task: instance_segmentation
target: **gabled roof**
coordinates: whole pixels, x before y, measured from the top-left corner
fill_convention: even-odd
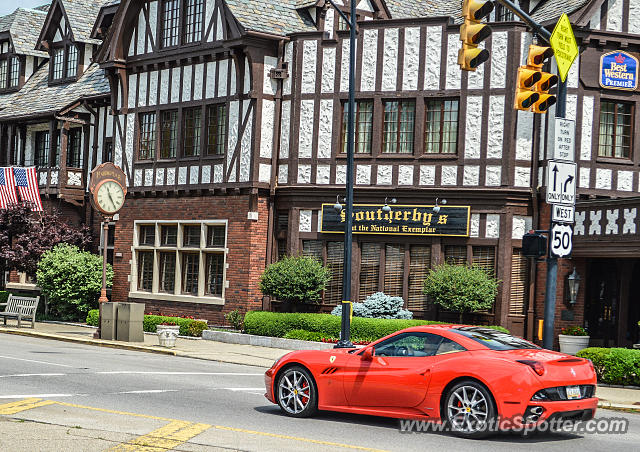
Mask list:
[[[593,0],[548,0],[535,7],[532,13],[534,20],[541,22],[546,22],[557,19],[562,13],[570,14],[585,6]]]
[[[49,64],[44,64],[25,84],[22,89],[6,100],[2,100],[2,105],[5,109],[0,110],[0,120],[54,114],[65,107],[81,99],[105,96],[110,95],[110,87],[103,70],[96,64],[91,64],[78,81],[66,84],[49,86]]]
[[[75,41],[83,42],[100,45],[101,41],[91,38],[91,34],[95,22],[102,7],[107,5],[113,3],[113,0],[60,0],[63,6],[69,22]]]
[[[271,34],[282,35],[291,33],[317,30],[311,19],[306,13],[297,11],[299,0],[280,0],[276,2],[264,0],[225,0],[226,4],[233,15],[244,28],[245,30],[257,31]]]
[[[47,13],[42,11],[31,9],[18,8],[12,13],[6,16],[0,17],[0,32],[9,32],[14,48],[16,54],[21,54],[42,57],[47,57],[48,53],[35,50],[36,43],[37,43],[40,31],[44,23]]]
[[[386,5],[393,19],[448,16],[455,18],[461,17],[461,0],[385,0]]]

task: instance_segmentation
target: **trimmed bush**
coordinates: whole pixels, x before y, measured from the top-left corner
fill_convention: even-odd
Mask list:
[[[36,273],[37,283],[48,300],[48,306],[51,316],[63,320],[79,320],[85,318],[89,310],[97,306],[99,294],[102,287],[102,257],[82,250],[75,246],[63,243],[44,253],[38,265],[38,269]],[[111,286],[113,275],[113,271],[110,265],[107,265],[107,287]]]
[[[285,334],[284,338],[291,339],[303,340],[308,341],[323,342],[323,340],[337,340],[337,337],[328,337],[321,333],[302,330],[291,330]]]
[[[330,278],[330,270],[315,258],[303,256],[284,257],[279,261],[269,265],[261,276],[259,286],[263,294],[273,297],[277,300],[290,303],[318,303],[321,299],[321,294]]]
[[[10,293],[7,291],[0,291],[0,303],[7,303]]]
[[[328,314],[284,313],[279,313],[260,311],[249,311],[245,316],[244,324],[245,332],[250,334],[273,337],[285,337],[291,330],[300,330],[319,333],[328,338],[337,338],[340,334],[340,317]],[[351,324],[351,336],[362,341],[374,341],[402,329],[414,326],[436,324],[443,324],[443,322],[420,320],[390,319],[376,319],[353,317]],[[501,327],[488,327],[508,333],[509,331]]]
[[[148,332],[156,332],[157,325],[165,323],[171,323],[180,326],[179,334],[183,336],[188,336],[197,337],[201,336],[202,331],[208,327],[206,322],[197,320],[178,317],[174,317],[154,315],[145,315],[143,322],[143,331]],[[87,316],[86,321],[87,324],[93,326],[98,326],[99,311],[97,309],[93,310],[90,310]],[[196,325],[192,327],[193,324],[197,324]]]
[[[423,293],[429,297],[433,302],[445,310],[457,312],[460,314],[460,323],[464,313],[477,312],[491,308],[497,295],[498,281],[481,268],[476,266],[469,267],[464,265],[451,265],[446,263],[436,267],[429,273],[424,282]]]
[[[640,386],[640,350],[620,348],[605,348],[589,347],[578,352],[576,356],[589,359],[592,361],[600,382],[607,384]]]
[[[367,297],[363,303],[353,303],[353,315],[357,317],[388,319],[412,319],[414,315],[410,311],[403,309],[404,301],[401,297],[394,297],[387,295],[382,292],[377,292]],[[342,312],[342,305],[338,305],[332,310],[331,314],[337,316],[341,316]]]

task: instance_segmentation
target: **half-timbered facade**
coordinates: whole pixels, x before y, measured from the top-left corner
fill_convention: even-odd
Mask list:
[[[149,310],[197,315],[221,322],[223,313],[234,309],[279,308],[260,295],[257,282],[265,265],[285,254],[311,254],[330,266],[332,277],[319,309],[328,310],[341,300],[343,236],[321,232],[321,208],[343,194],[346,177],[346,112],[349,48],[347,25],[325,1],[284,0],[275,4],[257,0],[54,0],[45,16],[40,36],[33,43],[34,72],[6,103],[0,96],[3,156],[7,163],[39,165],[43,194],[78,206],[80,217],[99,223],[86,203],[86,172],[106,159],[124,168],[130,192],[115,224],[113,299],[145,301]],[[492,57],[473,74],[458,70],[460,2],[358,0],[357,6],[355,203],[384,205],[386,199],[397,198],[397,205],[433,205],[445,198],[450,206],[470,206],[468,237],[355,235],[352,288],[358,302],[375,291],[401,296],[417,317],[451,319],[449,313],[437,311],[422,294],[422,283],[429,268],[446,261],[482,265],[502,282],[494,308],[472,320],[500,325],[532,338],[543,307],[544,265],[531,265],[520,253],[522,235],[532,227],[546,229],[549,213],[544,202],[544,171],[552,143],[554,110],[543,116],[514,110],[515,75],[534,37],[510,12],[498,6],[490,18],[493,34],[484,43]],[[635,137],[637,91],[606,90],[597,82],[600,55],[618,50],[640,53],[640,0],[532,0],[519,3],[537,19],[551,26],[562,12],[569,13],[582,51],[568,76],[567,117],[577,121],[576,154],[579,198],[631,198],[640,191],[640,164]],[[557,297],[564,300],[564,276],[576,266],[580,272],[590,266],[580,256],[585,220],[579,207],[576,228],[576,260],[562,262]],[[574,308],[558,304],[563,316],[558,327],[586,320],[584,290]],[[614,221],[636,222],[635,211],[625,204]],[[335,2],[348,14],[349,1]],[[585,244],[592,256],[601,248]]]

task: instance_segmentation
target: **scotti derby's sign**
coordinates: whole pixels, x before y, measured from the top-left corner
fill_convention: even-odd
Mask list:
[[[353,234],[415,235],[422,236],[458,236],[465,237],[469,236],[470,206],[440,206],[439,212],[433,212],[433,205],[391,205],[391,212],[383,212],[383,205],[361,204],[353,204]],[[345,210],[337,212],[332,204],[322,204],[321,233],[344,233],[346,219]]]
[[[625,90],[636,90],[638,86],[638,59],[628,53],[619,51],[604,54],[601,56],[600,65],[600,84],[603,88]]]

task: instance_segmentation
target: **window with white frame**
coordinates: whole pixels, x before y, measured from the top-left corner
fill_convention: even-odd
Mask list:
[[[160,299],[193,301],[197,298],[204,302],[214,299],[224,299],[226,258],[227,224],[225,220],[207,220],[205,221],[179,221],[153,222],[137,221],[135,226],[132,268],[132,291],[134,296],[145,297],[145,293]]]

